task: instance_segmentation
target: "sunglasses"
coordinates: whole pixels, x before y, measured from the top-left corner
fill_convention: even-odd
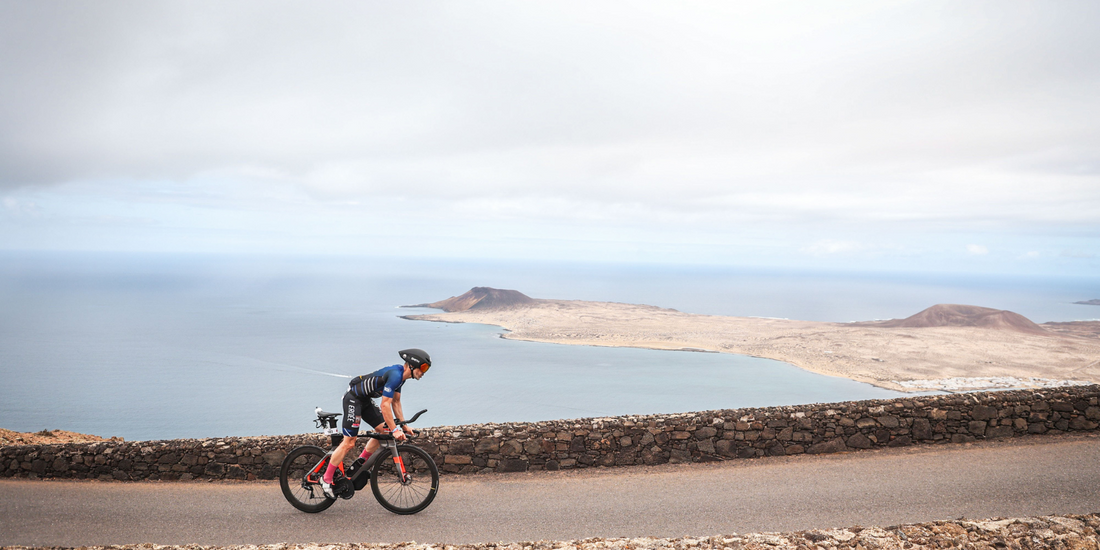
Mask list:
[[[422,373],[422,374],[427,372],[428,371],[430,367],[430,363],[424,363],[419,367]]]

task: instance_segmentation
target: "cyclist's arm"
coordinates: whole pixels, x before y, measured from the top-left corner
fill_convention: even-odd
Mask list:
[[[395,417],[395,421],[402,421],[406,419],[401,404],[401,393],[395,393],[394,399],[392,404]],[[415,432],[410,426],[405,426],[401,429],[407,434],[415,436]]]
[[[398,393],[393,397],[382,396],[380,403],[380,409],[386,425],[391,430],[396,429],[395,408],[396,406],[398,414],[400,414],[399,393]]]
[[[400,393],[395,393],[393,397],[383,396],[380,403],[380,409],[387,426],[392,430],[396,427],[396,418],[403,418],[403,412],[400,405]]]
[[[382,393],[382,398],[380,404],[380,408],[387,427],[393,430],[397,427],[395,421],[397,419],[404,419],[400,404],[400,387],[403,380],[402,375],[397,369],[390,369],[386,376],[386,381]],[[403,440],[405,435],[402,433],[398,439]],[[398,413],[395,419],[394,412]]]

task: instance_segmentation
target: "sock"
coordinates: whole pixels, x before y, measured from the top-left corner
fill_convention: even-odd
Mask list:
[[[323,477],[324,482],[329,484],[333,484],[333,477],[337,466],[333,463],[331,461],[328,465]]]
[[[365,461],[368,460],[373,453],[369,452],[364,449],[364,450],[359,457]]]

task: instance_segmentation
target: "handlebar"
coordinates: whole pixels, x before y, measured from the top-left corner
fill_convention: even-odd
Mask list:
[[[415,422],[423,413],[427,412],[427,408],[416,413],[412,418],[399,423],[398,424],[402,425],[406,425]]]
[[[379,440],[393,440],[394,438],[391,433],[373,432],[368,432],[359,434],[362,437],[367,437]],[[399,426],[410,424],[416,421],[423,413],[427,412],[427,408],[418,412],[410,419],[395,423]]]

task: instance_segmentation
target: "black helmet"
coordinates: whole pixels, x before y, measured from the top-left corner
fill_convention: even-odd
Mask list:
[[[427,352],[420,349],[412,348],[398,352],[401,358],[414,369],[420,367],[422,372],[426,372],[431,365],[431,359]]]

